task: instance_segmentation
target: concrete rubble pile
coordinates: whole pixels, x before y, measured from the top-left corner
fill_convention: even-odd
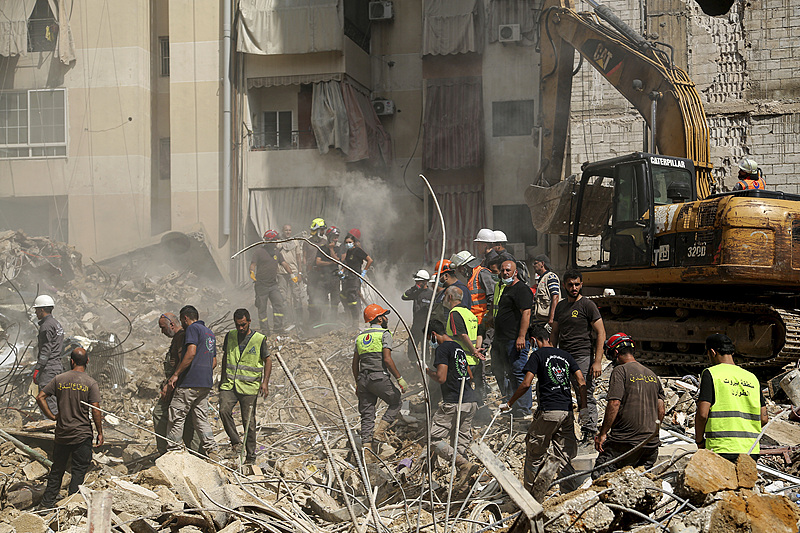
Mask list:
[[[36,291],[36,279],[57,297],[56,315],[69,335],[119,345],[124,354],[125,379],[118,383],[101,381],[102,402],[106,444],[95,450],[93,463],[80,492],[65,498],[70,473],[64,476],[61,499],[54,510],[38,510],[48,471],[46,456],[52,445],[52,423],[42,422],[27,391],[33,349],[7,372],[20,384],[0,389],[0,430],[21,441],[19,446],[0,434],[0,533],[82,532],[110,521],[115,532],[314,532],[434,530],[461,532],[525,530],[519,505],[486,469],[464,486],[451,486],[450,465],[437,459],[428,480],[425,397],[418,369],[399,355],[395,360],[412,387],[404,394],[401,414],[376,452],[357,457],[359,417],[351,365],[355,329],[345,328],[313,337],[296,334],[268,337],[269,351],[284,360],[289,374],[274,363],[268,398],[258,400],[257,464],[249,466],[232,449],[215,410],[210,418],[221,453],[220,464],[180,450],[157,456],[150,415],[163,379],[161,363],[169,341],[155,326],[160,314],[191,302],[216,333],[221,348],[223,333],[232,328],[231,310],[252,305],[252,292],[236,289],[219,290],[193,274],[133,262],[114,266],[81,265],[79,255],[69,262],[71,279],[39,277],[42,269],[55,268],[44,260],[13,259],[28,254],[73,257],[69,248],[9,232],[0,238],[0,260],[19,267],[9,275],[20,294],[3,282],[6,332],[14,333],[14,316],[27,319],[20,298],[29,303]],[[790,372],[783,387],[771,385],[767,409],[773,422],[765,433],[759,466],[745,456],[735,464],[693,445],[697,376],[662,379],[668,400],[659,461],[649,473],[627,467],[591,482],[587,473],[580,489],[563,495],[555,483],[541,502],[543,531],[728,532],[797,532],[800,508],[794,501],[800,427],[788,410],[796,400]],[[491,393],[474,418],[474,441],[483,441],[514,478],[522,479],[527,421],[494,415],[501,399],[490,376]],[[582,448],[573,464],[578,471],[591,469],[595,452]],[[406,338],[401,326],[394,331],[395,354],[404,354]],[[597,391],[599,412],[605,409],[606,370]],[[339,401],[319,362],[326,364],[338,387]],[[214,411],[218,405],[215,389],[209,401]],[[351,445],[345,426],[355,435],[355,446]],[[34,275],[25,274],[26,268],[41,269]],[[289,380],[291,374],[303,399]]]

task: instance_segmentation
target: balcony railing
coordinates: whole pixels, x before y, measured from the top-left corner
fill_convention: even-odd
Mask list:
[[[285,150],[312,149],[317,147],[316,143],[316,139],[312,130],[293,130],[287,134],[274,132],[267,133],[263,132],[255,132],[250,134],[250,151],[275,150]]]

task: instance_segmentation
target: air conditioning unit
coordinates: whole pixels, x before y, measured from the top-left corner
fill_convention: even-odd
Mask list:
[[[520,25],[518,24],[500,24],[498,31],[498,41],[502,43],[509,42],[518,42],[521,40]]]
[[[377,99],[372,101],[372,104],[376,114],[380,116],[393,115],[395,112],[395,105],[393,100],[385,99]]]
[[[387,0],[369,1],[369,21],[378,21],[391,20],[393,17],[393,5],[392,1]]]

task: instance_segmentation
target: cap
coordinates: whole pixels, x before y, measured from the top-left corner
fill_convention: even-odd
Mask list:
[[[278,239],[279,235],[277,231],[273,230],[268,230],[264,233],[263,237],[263,241],[271,241],[277,239]]]
[[[391,312],[383,308],[377,304],[371,304],[365,308],[363,313],[365,322],[370,323],[374,321],[378,317],[389,314]]]
[[[748,174],[757,174],[758,170],[758,165],[755,160],[747,158],[743,158],[738,162],[738,166],[740,170]]]
[[[549,257],[545,254],[539,254],[533,258],[534,263],[535,262],[540,262],[544,263],[547,269],[551,269],[551,262]]]
[[[623,332],[618,332],[607,339],[604,344],[605,355],[610,358],[611,353],[618,350],[623,347],[628,346],[634,349],[635,344],[632,338],[627,334]]]
[[[707,350],[712,349],[721,354],[733,354],[735,350],[734,344],[731,338],[724,334],[717,333],[711,335],[706,338],[705,345]]]
[[[55,307],[54,301],[52,297],[48,295],[43,294],[36,297],[33,303],[33,308]]]
[[[355,228],[352,229],[347,233],[352,236],[357,240],[361,241],[361,233],[359,229]]]
[[[463,250],[451,256],[450,260],[456,268],[463,266],[470,266],[472,267],[477,266],[477,263],[473,266],[470,263],[479,262],[469,251]]]

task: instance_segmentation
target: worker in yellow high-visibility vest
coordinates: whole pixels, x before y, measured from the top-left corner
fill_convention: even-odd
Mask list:
[[[256,406],[259,393],[263,396],[267,396],[272,364],[268,353],[265,334],[250,330],[250,315],[247,309],[241,308],[234,311],[234,321],[236,328],[227,334],[224,341],[221,380],[219,388],[219,409],[220,419],[229,438],[234,452],[238,454],[241,449],[241,439],[232,415],[233,407],[239,402],[243,427],[246,432],[245,440],[246,464],[254,464],[256,459]]]
[[[704,370],[702,374],[695,418],[696,442],[699,448],[709,449],[734,462],[740,454],[750,453],[757,460],[760,450],[757,440],[762,428],[768,421],[765,401],[758,379],[750,372],[736,365],[733,358],[735,347],[733,342],[728,336],[721,334],[713,334],[706,339],[706,352],[712,366]]]

